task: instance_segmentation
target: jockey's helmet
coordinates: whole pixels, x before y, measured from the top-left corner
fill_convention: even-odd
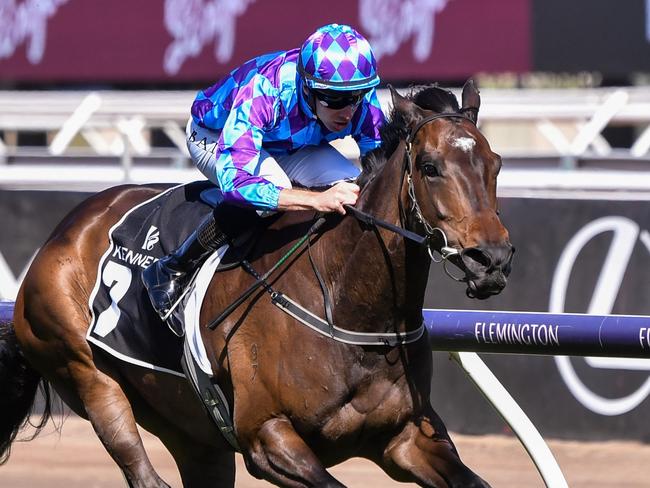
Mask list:
[[[376,61],[369,43],[363,36],[350,26],[335,24],[330,24],[320,28],[305,41],[300,50],[297,69],[306,87],[313,91],[356,92],[366,91],[378,85],[380,80],[377,71]]]

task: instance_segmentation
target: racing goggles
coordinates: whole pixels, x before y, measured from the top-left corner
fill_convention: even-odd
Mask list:
[[[359,105],[365,96],[370,90],[343,91],[327,90],[311,89],[317,101],[323,106],[329,109],[338,110],[345,108],[349,106],[355,107]]]

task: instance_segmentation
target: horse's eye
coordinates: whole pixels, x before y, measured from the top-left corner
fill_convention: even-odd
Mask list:
[[[434,164],[429,163],[425,163],[422,167],[422,171],[425,176],[430,177],[435,177],[440,176],[440,174],[437,168]]]

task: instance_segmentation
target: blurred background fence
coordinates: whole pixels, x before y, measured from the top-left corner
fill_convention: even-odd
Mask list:
[[[97,189],[123,182],[185,181],[201,177],[189,161],[184,132],[195,91],[121,91],[113,90],[95,91],[0,90],[0,186],[7,188],[47,188],[54,184],[70,183],[71,188]],[[506,174],[510,169],[591,169],[642,172],[650,170],[650,87],[625,87],[621,88],[560,89],[483,89],[480,126],[495,151],[502,155]],[[578,177],[582,186],[603,188],[615,182],[609,174],[589,173],[582,172]],[[623,173],[632,189],[647,186],[647,180],[634,173]],[[609,131],[625,131],[625,145],[617,147],[604,135]],[[337,145],[351,158],[359,156],[354,141],[348,140]],[[390,108],[389,92],[382,88],[379,92],[380,103],[387,113]],[[561,180],[563,185],[576,176],[566,172]]]

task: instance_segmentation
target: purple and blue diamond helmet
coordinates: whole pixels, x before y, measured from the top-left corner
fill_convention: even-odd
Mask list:
[[[367,90],[378,85],[380,80],[377,71],[376,61],[369,43],[363,36],[350,26],[335,24],[330,24],[320,28],[303,43],[298,61],[298,71],[308,88],[319,90],[352,91]]]

